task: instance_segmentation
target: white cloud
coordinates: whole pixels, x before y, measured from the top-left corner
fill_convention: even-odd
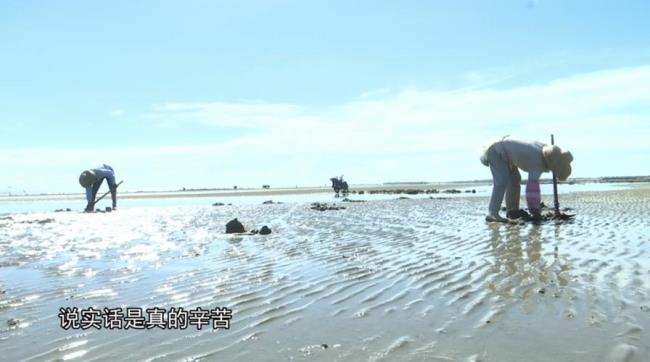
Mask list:
[[[358,97],[361,99],[368,99],[385,96],[389,94],[390,92],[390,88],[386,87],[381,87],[383,88],[380,88],[364,92]]]
[[[273,184],[317,184],[333,175],[344,173],[354,182],[380,182],[394,180],[442,180],[488,178],[490,173],[478,163],[478,152],[484,141],[508,134],[518,138],[546,141],[552,132],[556,135],[557,143],[575,153],[575,176],[591,176],[625,174],[650,174],[649,163],[639,163],[637,158],[650,154],[650,106],[650,66],[609,70],[573,76],[545,83],[502,89],[491,88],[438,91],[410,89],[389,97],[373,98],[372,94],[346,103],[317,108],[281,103],[180,102],[157,105],[147,117],[156,122],[166,122],[171,127],[191,127],[197,123],[225,127],[247,128],[251,131],[245,136],[214,144],[171,145],[164,147],[119,147],[112,150],[63,150],[37,149],[9,151],[0,163],[3,169],[40,167],[44,161],[74,170],[103,161],[107,155],[117,164],[132,173],[142,173],[137,188],[165,188],[165,181],[192,187],[237,184],[257,185],[262,178]]]
[[[122,109],[115,109],[111,111],[110,114],[113,117],[122,117],[125,113],[126,112]]]
[[[148,116],[153,119],[166,120],[172,119],[193,122],[198,122],[227,127],[239,127],[256,129],[271,126],[286,125],[286,121],[293,121],[303,113],[302,108],[296,105],[268,103],[227,103],[221,102],[197,103],[183,103],[177,102],[154,106],[154,112]]]

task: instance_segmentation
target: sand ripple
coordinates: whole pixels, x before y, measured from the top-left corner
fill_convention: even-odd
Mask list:
[[[594,360],[635,361],[650,360],[650,259],[648,242],[650,191],[644,189],[563,195],[563,205],[573,207],[578,216],[571,224],[521,225],[493,225],[482,222],[486,198],[422,199],[350,203],[345,210],[326,212],[311,211],[308,204],[282,204],[251,206],[139,208],[98,215],[68,213],[19,215],[0,221],[0,355],[11,360],[138,360],[142,361],[255,360],[470,360],[477,361]],[[95,330],[63,331],[58,325],[57,312],[64,306],[90,307],[230,307],[233,311],[231,330]],[[234,216],[250,227],[269,225],[275,233],[267,236],[236,236],[224,234],[224,224]],[[20,221],[54,218],[54,223],[24,223]]]

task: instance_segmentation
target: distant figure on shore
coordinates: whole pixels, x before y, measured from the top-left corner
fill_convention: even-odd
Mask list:
[[[493,178],[493,188],[490,200],[486,221],[506,222],[509,220],[498,215],[505,194],[506,204],[506,218],[516,219],[524,216],[527,213],[519,208],[521,175],[519,169],[529,173],[526,185],[526,199],[529,211],[534,219],[541,219],[541,197],[539,179],[543,172],[553,171],[559,180],[564,181],[570,176],[572,170],[570,164],[574,158],[569,151],[562,151],[560,147],[539,142],[530,142],[517,140],[504,137],[499,141],[491,143],[485,148],[481,157],[481,163],[490,168]]]
[[[84,212],[92,212],[94,209],[96,195],[104,179],[106,179],[110,190],[112,201],[112,208],[114,211],[117,207],[116,200],[117,202],[117,186],[115,180],[115,174],[113,168],[105,163],[100,166],[89,170],[83,171],[79,177],[79,184],[86,189],[87,205]]]
[[[338,178],[334,177],[329,179],[332,183],[332,187],[336,194],[336,196],[339,196],[339,192],[342,192],[345,196],[349,191],[347,182],[343,180],[343,175],[342,175]]]

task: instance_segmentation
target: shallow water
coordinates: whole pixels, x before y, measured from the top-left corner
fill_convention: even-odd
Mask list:
[[[118,197],[119,208],[183,206],[207,206],[217,202],[236,205],[256,205],[268,200],[287,203],[328,202],[339,201],[343,198],[335,198],[333,192],[326,192],[295,194],[287,193],[283,194],[253,195],[232,195],[217,197],[210,196],[188,197],[166,197],[164,196],[184,194],[185,193],[163,193],[155,194],[161,197],[131,199]],[[49,198],[37,197],[0,197],[0,216],[16,213],[41,212],[49,212],[59,209],[70,209],[80,211],[86,206],[85,199],[69,199],[69,196],[50,196]],[[403,196],[416,199],[471,197],[483,197],[490,194],[492,189],[492,185],[478,185],[469,187],[457,187],[464,193],[458,194],[451,194],[447,193],[410,195],[402,194],[351,194],[347,197],[356,200],[391,200]],[[585,184],[564,184],[559,187],[559,194],[577,192],[622,190],[630,188],[632,184],[614,183],[587,183]],[[552,184],[543,184],[540,189],[543,194],[552,195]],[[102,210],[111,204],[110,197],[106,197],[96,207]],[[474,190],[474,194],[464,192]],[[437,188],[433,184],[430,188]],[[201,192],[192,194],[201,195]],[[522,186],[523,191],[526,186]]]
[[[0,221],[0,356],[7,360],[120,360],[156,361],[233,360],[472,360],[493,361],[650,360],[650,247],[648,243],[650,193],[648,189],[564,194],[561,205],[574,208],[577,218],[568,224],[520,225],[486,224],[483,220],[487,199],[485,195],[444,199],[379,200],[348,204],[346,210],[319,212],[300,202],[271,205],[133,207],[106,214],[54,213],[19,214]],[[234,310],[230,329],[144,330],[63,330],[59,325],[59,307],[107,307],[227,307]],[[224,224],[235,216],[249,228],[269,225],[272,235],[224,235]],[[24,222],[54,218],[44,224]]]

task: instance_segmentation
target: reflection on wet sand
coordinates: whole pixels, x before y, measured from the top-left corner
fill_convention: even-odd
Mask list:
[[[643,361],[650,357],[648,292],[650,268],[647,240],[648,220],[632,217],[648,213],[650,194],[645,189],[567,195],[563,200],[579,215],[573,224],[513,225],[483,223],[484,198],[388,200],[349,204],[345,210],[322,212],[311,210],[308,203],[239,206],[136,208],[103,215],[64,214],[14,215],[11,220],[0,220],[0,343],[0,354],[12,360],[98,360],[115,359],[148,360],[454,360],[514,361],[527,360],[598,360]],[[232,308],[233,314],[230,330],[62,330],[56,314],[64,306],[91,307]],[[250,225],[268,224],[274,231],[271,235],[225,235],[223,225],[234,216]],[[50,224],[20,223],[33,218],[55,218]]]

